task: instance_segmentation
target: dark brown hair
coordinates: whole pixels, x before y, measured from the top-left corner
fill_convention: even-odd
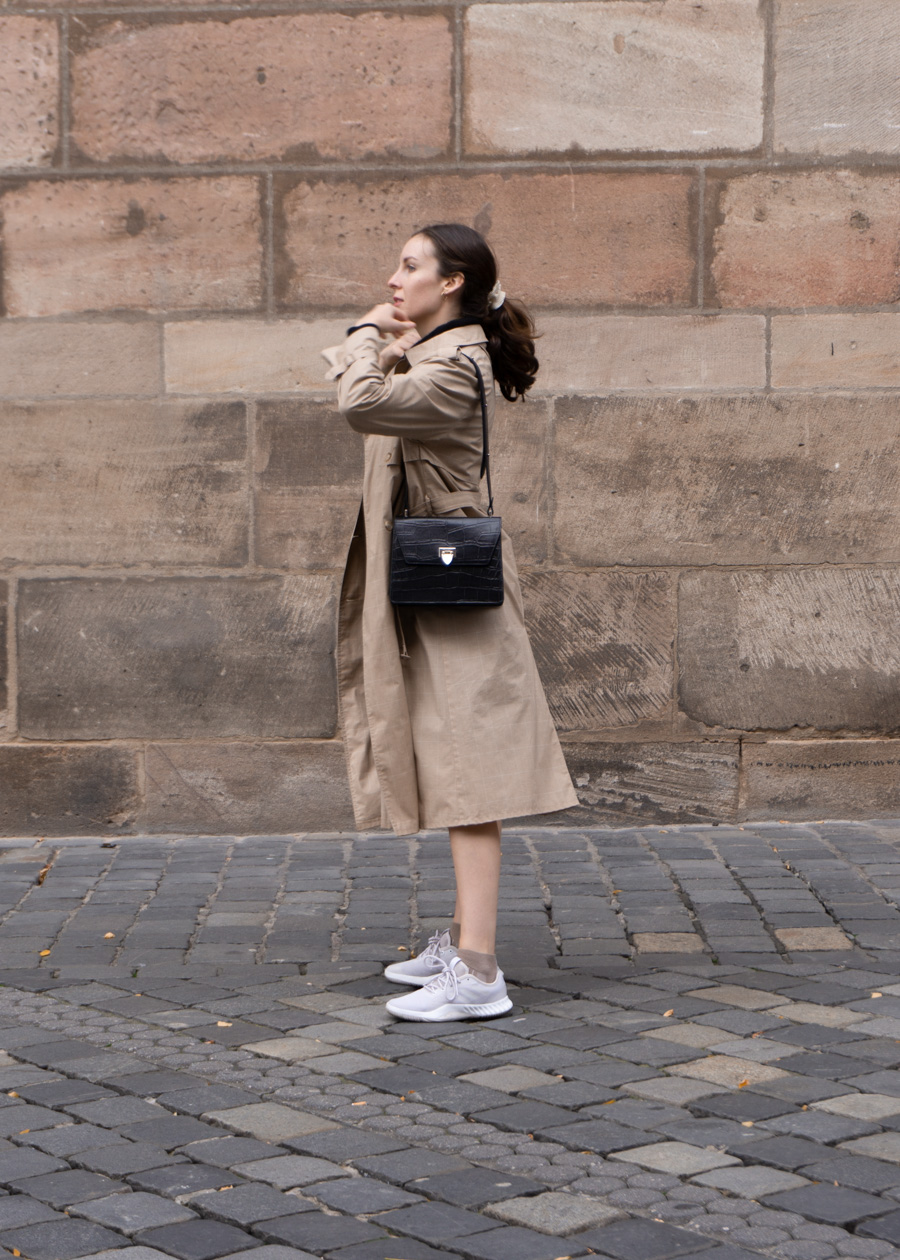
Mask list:
[[[464,282],[461,295],[461,316],[481,325],[488,337],[487,348],[495,378],[504,397],[511,401],[522,396],[533,385],[539,364],[534,352],[535,328],[530,314],[522,303],[508,297],[499,309],[489,309],[488,297],[498,278],[497,262],[491,247],[479,232],[460,223],[429,225],[416,234],[427,238],[433,246],[441,275],[463,274]]]

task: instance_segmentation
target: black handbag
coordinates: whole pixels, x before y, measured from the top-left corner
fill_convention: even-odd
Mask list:
[[[407,491],[405,513],[393,521],[389,595],[392,604],[433,607],[501,606],[504,597],[501,537],[502,519],[493,515],[493,498],[490,478],[487,403],[482,373],[474,358],[464,355],[473,364],[478,382],[481,402],[483,449],[480,477],[486,477],[489,503],[487,518],[469,518],[409,517]]]

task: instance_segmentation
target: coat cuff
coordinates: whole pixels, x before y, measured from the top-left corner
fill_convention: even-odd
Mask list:
[[[330,366],[324,378],[329,381],[338,379],[352,363],[359,359],[365,359],[377,364],[379,353],[389,343],[374,326],[365,325],[350,334],[342,345],[327,348],[320,352]]]

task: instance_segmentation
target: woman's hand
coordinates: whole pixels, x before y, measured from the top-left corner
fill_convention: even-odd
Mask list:
[[[393,368],[405,354],[408,349],[418,343],[420,337],[414,326],[381,351],[378,361],[379,367],[385,374]]]
[[[396,308],[390,303],[382,303],[374,307],[359,320],[358,324],[375,324],[384,335],[401,336],[416,328],[412,322],[398,316]]]

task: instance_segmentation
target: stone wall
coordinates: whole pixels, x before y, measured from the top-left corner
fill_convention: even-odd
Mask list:
[[[2,222],[0,541],[0,831],[6,834],[330,830],[351,825],[333,694],[333,623],[337,584],[358,495],[361,443],[338,419],[317,352],[382,293],[399,245],[417,222],[458,217],[480,227],[499,251],[505,288],[533,304],[542,327],[540,388],[529,402],[498,412],[498,498],[521,563],[536,654],[586,808],[571,822],[875,816],[900,813],[900,445],[900,7],[895,0],[568,0],[470,4],[463,0],[285,0],[277,5],[171,0],[6,0],[0,15],[0,214]]]

